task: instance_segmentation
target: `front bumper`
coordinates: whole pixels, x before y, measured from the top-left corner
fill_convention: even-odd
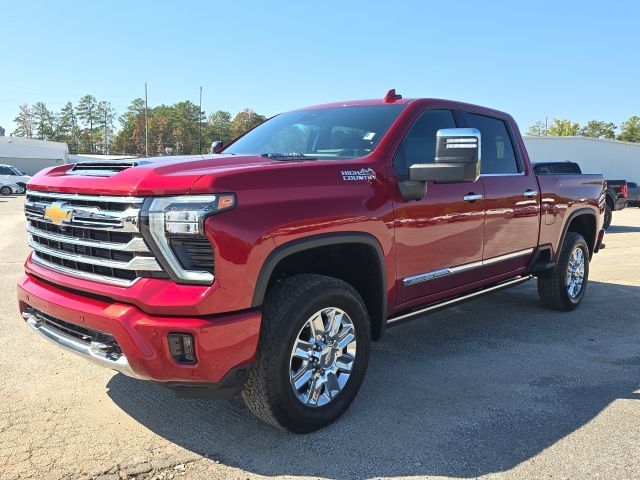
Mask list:
[[[33,275],[23,275],[18,284],[18,297],[20,310],[28,325],[37,333],[67,350],[94,362],[133,377],[161,382],[173,388],[198,386],[213,387],[239,383],[228,377],[241,378],[254,359],[258,341],[262,313],[255,311],[212,317],[189,316],[185,317],[149,315],[133,305],[94,296],[84,296],[78,292],[60,288]],[[116,340],[121,355],[105,355],[102,346],[96,342],[88,343],[65,334],[63,330],[53,328],[43,320],[48,317],[61,320],[65,324],[104,333]],[[169,352],[168,333],[188,333],[193,336],[197,363],[193,365],[180,364],[175,361]]]

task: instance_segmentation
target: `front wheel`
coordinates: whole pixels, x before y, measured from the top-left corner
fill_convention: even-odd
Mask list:
[[[586,242],[580,234],[568,231],[561,249],[555,269],[549,277],[539,277],[537,281],[539,295],[544,305],[552,309],[566,311],[573,310],[581,303],[586,290],[589,272],[589,250]]]
[[[8,186],[4,186],[0,188],[0,194],[5,195],[11,195],[13,192],[12,188]]]
[[[243,397],[248,407],[261,419],[277,427],[297,433],[307,433],[324,427],[335,421],[347,410],[359,390],[367,369],[370,351],[370,325],[366,309],[357,291],[350,284],[334,278],[311,274],[301,274],[284,279],[267,293],[264,306],[260,342],[255,361],[243,390]]]

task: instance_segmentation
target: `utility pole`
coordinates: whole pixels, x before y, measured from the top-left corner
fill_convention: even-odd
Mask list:
[[[108,123],[107,125],[108,119],[108,115],[107,108],[105,105],[105,114],[104,123],[105,127],[104,138],[104,150],[105,154],[108,154]]]
[[[93,113],[92,115],[93,106],[91,102],[90,105],[89,111],[90,119],[90,153],[95,153],[94,150],[93,136],[92,132],[93,130],[92,126],[93,120]]]
[[[548,117],[545,117],[545,130],[544,134],[546,137],[548,130]]]
[[[200,86],[199,106],[198,125],[198,154],[200,155],[202,152],[201,148],[202,128],[202,86]]]
[[[149,156],[148,149],[148,111],[147,90],[147,84],[145,81],[145,156],[147,157]]]

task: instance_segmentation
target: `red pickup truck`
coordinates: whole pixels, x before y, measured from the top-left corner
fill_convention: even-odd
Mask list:
[[[78,355],[131,376],[163,383],[184,397],[229,397],[241,392],[249,408],[261,419],[293,432],[308,432],[330,424],[346,410],[358,392],[367,368],[372,340],[380,340],[387,328],[442,308],[536,278],[539,294],[546,307],[573,310],[585,296],[591,256],[601,247],[605,191],[601,175],[535,175],[514,119],[505,113],[468,104],[434,99],[404,99],[391,90],[383,99],[335,103],[276,115],[212,155],[139,159],[125,163],[91,162],[57,166],[37,174],[28,184],[25,207],[31,252],[18,286],[19,308],[29,328]]]

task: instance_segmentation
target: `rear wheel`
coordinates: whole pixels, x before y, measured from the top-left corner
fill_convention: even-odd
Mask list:
[[[243,391],[244,402],[260,419],[280,428],[299,433],[307,433],[329,425],[345,412],[357,394],[367,369],[370,347],[370,326],[367,311],[357,291],[350,285],[338,279],[318,275],[304,274],[290,277],[282,281],[268,292],[265,301],[260,342],[256,358]]]
[[[587,286],[589,270],[589,249],[582,235],[574,232],[567,232],[555,269],[549,277],[539,277],[537,281],[539,295],[544,305],[553,309],[567,311],[575,309],[583,299]]]

